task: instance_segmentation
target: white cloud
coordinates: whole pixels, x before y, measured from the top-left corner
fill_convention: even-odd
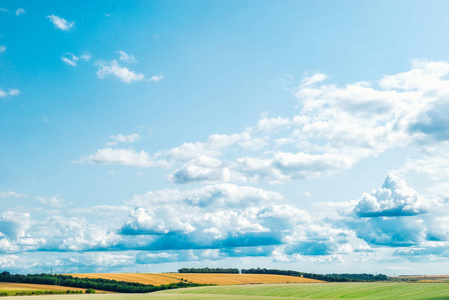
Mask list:
[[[30,226],[30,213],[19,213],[12,211],[6,211],[1,215],[0,222],[0,233],[12,239],[17,239],[25,236],[25,232]]]
[[[69,59],[65,57],[60,58],[66,63],[72,66],[77,66],[76,62]]]
[[[49,206],[53,207],[57,207],[62,206],[63,201],[64,203],[63,199],[55,197],[56,196],[50,197],[40,197],[40,196],[36,198],[42,203]]]
[[[27,196],[26,194],[22,194],[12,191],[8,191],[10,192],[0,192],[0,199],[14,198],[18,198]]]
[[[20,91],[16,89],[10,89],[7,91],[1,90],[0,88],[0,98],[4,97],[13,96],[18,96],[20,93]]]
[[[413,144],[425,147],[449,140],[447,132],[447,98],[449,94],[448,81],[444,78],[449,72],[449,64],[444,62],[431,62],[423,60],[415,60],[410,71],[393,75],[385,76],[379,81],[378,87],[362,81],[342,86],[320,84],[328,76],[318,73],[305,79],[295,92],[299,103],[297,111],[288,117],[261,118],[254,127],[250,127],[241,132],[227,135],[221,134],[210,135],[204,142],[187,142],[171,149],[158,152],[160,156],[170,162],[170,179],[176,183],[199,182],[245,182],[263,180],[272,183],[281,183],[289,180],[314,178],[336,174],[352,167],[363,158],[374,157],[392,148],[398,148]],[[133,81],[137,75],[126,68],[123,76],[129,82]],[[213,166],[203,165],[201,160],[205,157],[217,163]],[[99,69],[100,77],[115,73]],[[115,61],[115,71],[121,68]]]
[[[231,180],[231,174],[229,168],[223,167],[221,161],[215,158],[206,156],[202,156],[200,157],[189,161],[181,168],[177,170],[171,175],[169,176],[169,180],[173,182],[180,183],[203,182],[226,182]]]
[[[25,13],[26,11],[22,8],[18,8],[15,13],[16,15],[17,16],[18,16]]]
[[[106,61],[102,60],[97,60],[94,65],[98,66],[97,75],[100,79],[104,79],[107,75],[114,75],[119,78],[122,82],[130,83],[134,81],[141,81],[145,79],[145,75],[142,73],[137,73],[133,71],[126,67],[124,67],[117,62],[117,60]],[[127,64],[137,63],[137,61],[133,55],[130,55],[121,50],[117,52],[120,56],[120,61]],[[158,82],[165,77],[161,74],[158,76],[153,76],[145,81],[151,81]]]
[[[362,198],[358,203],[355,209],[356,214],[361,217],[384,217],[405,216],[409,216],[421,214],[428,212],[430,204],[419,196],[417,192],[408,186],[405,181],[389,173],[381,189],[364,194]]]
[[[187,250],[183,251],[172,252],[174,251],[166,252],[149,253],[139,252],[136,256],[136,262],[139,264],[149,264],[164,263],[173,262],[192,261],[196,261],[200,258],[196,255],[195,255],[193,250]]]
[[[0,45],[0,53],[4,53],[6,50],[6,46],[2,45]]]
[[[446,200],[442,199],[427,199],[421,196],[413,189],[408,186],[405,181],[391,174],[386,177],[383,187],[370,193],[365,193],[354,208],[355,217],[348,215],[347,223],[356,233],[358,238],[365,240],[369,244],[374,246],[405,247],[417,246],[426,247],[436,242],[449,242],[449,219],[447,215],[449,211],[449,206]]]
[[[134,166],[143,167],[158,167],[166,165],[165,161],[160,161],[152,159],[149,154],[143,151],[137,152],[133,150],[121,149],[103,148],[105,149],[99,149],[96,153],[92,155],[86,156],[80,159],[79,163],[105,164],[113,164]]]
[[[273,118],[267,119],[269,118],[263,118],[258,121],[257,125],[257,129],[266,131],[270,131],[274,130],[279,127],[284,128],[288,126],[291,122],[289,118],[276,117],[278,118]]]
[[[325,74],[321,73],[318,72],[309,77],[305,77],[301,86],[306,87],[304,86],[309,86],[322,81],[326,80],[329,77]]]
[[[115,135],[111,135],[109,138],[113,141],[108,142],[107,145],[110,146],[117,145],[115,144],[122,143],[132,143],[137,141],[140,140],[140,135],[136,133],[132,133],[132,134],[126,136],[121,134]]]
[[[154,75],[148,79],[148,81],[157,82],[158,82],[164,79],[164,75],[162,74],[158,75]]]
[[[109,62],[103,61],[97,61],[94,65],[98,66],[97,75],[100,79],[104,79],[106,76],[113,75],[117,77],[122,81],[128,83],[135,81],[140,81],[145,78],[144,74],[140,73],[135,73],[134,71],[130,71],[128,68],[120,66],[116,60],[113,60]]]
[[[78,57],[71,53],[65,53],[61,58],[64,62],[72,66],[77,66],[77,61],[80,60],[88,61],[91,58],[89,54],[84,54]]]
[[[65,20],[66,19],[53,15],[47,16],[47,17],[55,26],[55,27],[60,29],[64,31],[70,30],[73,26],[75,22],[69,22]]]
[[[126,63],[137,63],[137,61],[133,55],[129,55],[123,51],[122,50],[118,51],[118,52],[120,56],[120,60],[125,62]]]

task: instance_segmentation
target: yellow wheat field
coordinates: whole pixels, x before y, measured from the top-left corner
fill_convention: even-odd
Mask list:
[[[122,281],[136,282],[144,284],[158,285],[174,283],[182,281],[204,284],[229,285],[250,284],[297,283],[317,283],[322,281],[311,279],[298,277],[279,275],[257,274],[233,274],[201,273],[88,273],[84,274],[67,274],[75,277],[100,278]]]
[[[69,290],[78,291],[83,291],[83,292],[87,289],[80,288],[60,286],[52,285],[36,284],[16,283],[0,282],[0,292],[10,292],[35,291],[39,290],[46,291],[65,291]],[[98,293],[105,293],[107,292],[95,290]]]

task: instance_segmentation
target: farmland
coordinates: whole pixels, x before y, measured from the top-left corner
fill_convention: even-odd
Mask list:
[[[248,296],[257,298],[258,297],[266,299],[271,297],[275,298],[312,299],[330,299],[343,298],[356,299],[366,297],[370,299],[393,299],[391,298],[412,299],[439,298],[444,297],[449,298],[449,285],[438,283],[382,283],[377,282],[373,283],[335,283],[313,284],[292,284],[262,285],[230,286],[207,287],[195,288],[180,290],[166,291],[156,294],[171,294],[173,298],[184,299],[190,298],[177,298],[180,296],[189,295],[193,296],[206,295],[211,296],[216,295],[220,297],[225,295],[229,297],[236,297],[245,299]]]
[[[372,282],[370,283],[326,283],[312,284],[308,283],[296,284],[275,284],[253,285],[244,285],[201,287],[163,291],[149,294],[120,294],[98,295],[70,295],[70,299],[96,300],[111,299],[121,299],[128,300],[151,299],[157,300],[164,299],[178,299],[182,300],[205,299],[245,299],[249,300],[266,299],[335,299],[339,298],[356,299],[364,298],[369,299],[449,299],[449,285],[441,283],[410,283],[388,282]],[[68,296],[53,295],[55,296],[44,296],[38,298],[40,299],[65,300]]]
[[[75,291],[79,291],[83,292],[87,289],[68,287],[51,285],[37,284],[16,283],[0,282],[0,294],[14,295],[18,293],[28,293],[40,291],[46,291],[65,292],[68,290]],[[105,292],[96,290],[97,293],[107,293]]]
[[[396,281],[402,281],[421,282],[433,282],[438,283],[436,282],[445,283],[449,283],[449,275],[416,275],[414,276],[407,276],[391,277],[391,280]]]
[[[144,284],[158,285],[182,282],[182,281],[203,284],[226,285],[257,284],[295,283],[317,283],[321,281],[306,278],[280,275],[258,274],[227,274],[205,273],[106,273],[88,273],[84,274],[69,274],[75,277],[100,278],[122,281],[136,282]]]

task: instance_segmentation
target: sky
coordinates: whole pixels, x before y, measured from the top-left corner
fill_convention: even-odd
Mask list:
[[[171,272],[183,267],[275,268],[318,273],[446,274],[449,267],[449,98],[449,1],[203,1],[0,1],[0,269],[14,273],[69,272]]]

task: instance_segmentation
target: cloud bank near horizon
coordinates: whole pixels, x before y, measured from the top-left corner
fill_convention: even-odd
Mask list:
[[[28,263],[38,268],[48,266],[50,260],[35,261],[36,253],[57,253],[60,257],[55,266],[72,270],[100,270],[107,267],[118,268],[161,263],[215,261],[230,258],[265,257],[274,262],[291,262],[338,263],[362,260],[369,262],[378,261],[378,252],[386,259],[400,258],[406,261],[419,261],[435,255],[445,257],[449,239],[449,205],[447,194],[421,194],[407,184],[406,178],[411,172],[420,171],[431,176],[437,186],[447,184],[445,176],[441,176],[441,161],[446,161],[448,140],[444,115],[449,89],[449,63],[414,60],[410,71],[382,77],[376,84],[358,82],[342,86],[324,83],[329,76],[318,73],[304,79],[294,93],[299,105],[292,116],[263,117],[254,126],[233,134],[212,134],[203,142],[186,142],[176,147],[151,154],[133,147],[144,138],[137,133],[110,135],[107,147],[80,158],[76,163],[98,165],[119,165],[137,168],[160,168],[166,172],[167,181],[177,187],[149,191],[124,201],[122,206],[95,206],[85,209],[69,207],[61,197],[35,197],[11,191],[0,193],[0,198],[40,202],[35,208],[10,207],[0,216],[0,254],[0,267],[18,269]],[[288,182],[333,176],[351,168],[364,158],[375,157],[389,150],[409,146],[416,147],[418,156],[403,167],[388,174],[380,188],[363,193],[359,199],[329,204],[325,199],[307,208],[301,207],[273,188]],[[131,64],[138,61],[121,50],[121,61]],[[106,253],[100,262],[95,256],[96,252]],[[73,253],[76,258],[68,259],[67,253]],[[109,68],[107,63],[98,68]]]

